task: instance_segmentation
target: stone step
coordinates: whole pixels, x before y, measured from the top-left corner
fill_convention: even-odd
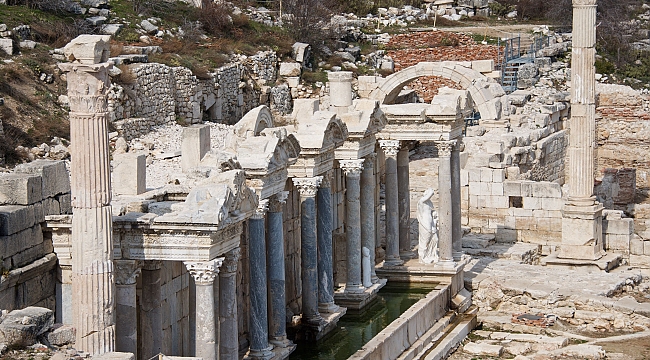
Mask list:
[[[495,234],[478,234],[470,233],[462,238],[462,248],[480,249],[484,248],[495,243]]]
[[[526,243],[502,244],[492,244],[485,247],[471,248],[465,247],[465,241],[463,241],[463,251],[467,254],[474,256],[479,256],[513,260],[528,264],[532,264],[536,263],[540,256],[540,252],[539,245]],[[483,244],[483,242],[477,242],[472,240],[472,245]]]

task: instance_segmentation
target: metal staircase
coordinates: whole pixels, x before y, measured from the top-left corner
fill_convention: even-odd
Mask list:
[[[503,40],[500,39],[498,44],[499,48],[499,57],[500,61],[496,68],[501,71],[501,84],[505,92],[509,94],[517,89],[517,73],[521,65],[534,62],[537,50],[549,45],[549,36],[538,37],[533,39],[524,39],[522,46],[522,40],[521,36],[515,37]],[[503,46],[503,52],[500,50]]]

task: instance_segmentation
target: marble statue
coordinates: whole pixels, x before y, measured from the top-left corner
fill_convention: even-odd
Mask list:
[[[439,258],[438,253],[438,212],[433,208],[433,204],[431,200],[434,194],[434,189],[428,188],[418,202],[417,211],[417,217],[419,225],[419,234],[418,255],[420,263],[429,264],[437,262]]]

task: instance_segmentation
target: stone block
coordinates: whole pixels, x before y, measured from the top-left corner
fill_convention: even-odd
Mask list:
[[[23,230],[11,235],[5,236],[0,236],[0,253],[4,259],[8,259],[30,247],[43,242],[43,236],[41,227],[38,225]]]
[[[279,75],[285,77],[299,77],[301,74],[302,65],[299,63],[293,63],[281,62],[280,65],[279,71]]]
[[[506,181],[503,183],[504,195],[509,196],[521,196],[521,184],[520,182],[512,181]]]
[[[613,219],[609,220],[603,220],[603,233],[610,234],[630,235],[630,234],[634,233],[634,220],[630,218],[623,218],[616,220]]]
[[[503,142],[486,142],[484,145],[486,152],[490,154],[502,154],[504,150],[504,147]]]
[[[481,169],[479,168],[471,168],[468,170],[469,182],[480,182],[481,180]]]
[[[500,169],[493,169],[492,172],[492,181],[495,183],[502,183],[505,181],[506,177],[506,173],[505,169],[498,168]]]
[[[528,197],[522,197],[523,207],[525,209],[530,209],[534,210],[538,209],[542,209],[541,199],[540,198]]]
[[[72,214],[71,195],[70,193],[66,193],[68,194],[64,194],[56,196],[56,198],[59,203],[60,210],[60,214]]]
[[[54,323],[54,312],[48,309],[37,307],[27,307],[26,309],[11,311],[0,324],[0,342],[12,347],[23,347],[31,345],[37,341],[37,337],[49,330]]]
[[[605,246],[605,250],[621,250],[626,252],[630,250],[630,246],[631,236],[630,234],[623,235],[615,234],[604,234]]]
[[[492,183],[491,186],[491,191],[490,195],[497,196],[503,196],[504,194],[504,188],[503,183]]]
[[[76,61],[85,64],[94,64],[106,62],[110,54],[110,35],[80,35],[68,43],[64,48],[64,52],[66,59],[72,62]]]
[[[34,211],[34,207],[32,206],[4,205],[6,206],[0,206],[0,236],[8,236],[29,228],[33,226],[35,221]]]
[[[480,171],[480,176],[481,182],[490,183],[493,181],[492,174],[492,169],[488,168],[481,168]]]
[[[210,149],[210,129],[209,125],[193,125],[183,129],[181,151],[182,152],[181,159],[181,166],[183,171],[185,172],[192,168],[197,167],[205,155]]]
[[[546,210],[557,210],[557,211],[561,210],[565,203],[563,199],[559,198],[541,198],[541,207]]]
[[[474,355],[487,356],[491,356],[500,357],[503,352],[503,346],[499,345],[493,345],[485,343],[481,343],[469,342],[463,346],[463,351],[470,354]]]
[[[11,38],[3,38],[1,39],[0,40],[0,50],[4,51],[7,55],[13,55],[14,50],[13,41]]]
[[[645,249],[645,242],[639,237],[635,235],[633,235],[633,236],[630,240],[630,246],[629,248],[630,254],[635,255],[644,255]]]
[[[545,182],[532,182],[532,197],[553,198],[561,198],[562,196],[561,186],[557,183]]]
[[[479,72],[484,73],[488,73],[494,71],[494,60],[474,60],[476,61],[472,61],[472,69]]]
[[[53,196],[70,192],[70,178],[64,162],[65,161],[39,159],[30,163],[22,164],[16,167],[15,172],[27,174],[40,175],[42,186],[42,198],[55,197]]]
[[[460,185],[461,187],[466,186],[468,186],[469,180],[469,171],[464,169],[461,169],[460,172]]]
[[[122,154],[113,154],[113,192],[117,195],[138,195],[144,193],[146,190],[146,154],[127,153]]]
[[[28,174],[12,173],[8,173],[6,174],[0,174],[0,205],[29,205],[42,200],[42,180],[40,176]]]
[[[121,352],[109,352],[102,354],[98,355],[94,355],[93,358],[95,360],[135,360],[135,357],[133,353]],[[162,358],[163,358],[167,357],[163,355]]]
[[[75,329],[70,325],[59,324],[55,324],[53,330],[47,334],[47,338],[50,344],[60,346],[71,344],[75,343]]]

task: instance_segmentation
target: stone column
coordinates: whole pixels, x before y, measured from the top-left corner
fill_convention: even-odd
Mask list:
[[[451,154],[456,142],[454,139],[450,141],[443,141],[435,142],[438,148],[439,160],[439,168],[438,172],[439,186],[439,207],[438,211],[439,215],[439,256],[440,260],[436,264],[444,268],[453,268],[455,264],[453,258],[453,240],[452,236],[453,232],[452,200],[451,187]]]
[[[151,261],[144,261],[142,265],[141,276],[141,290],[143,295],[140,300],[140,336],[142,345],[141,349],[142,357],[148,359],[162,352],[162,311],[161,304],[162,300],[161,285],[161,271],[162,261],[156,260]]]
[[[72,63],[59,64],[60,69],[66,73],[70,107],[71,177],[72,204],[74,216],[72,220],[72,268],[73,324],[76,329],[76,348],[94,355],[115,351],[115,284],[113,270],[113,253],[110,168],[107,120],[108,116],[107,97],[106,93],[110,86],[108,71],[113,64],[107,62],[110,53],[109,36],[98,36],[82,35],[71,41],[64,49],[66,58],[74,59]]]
[[[334,111],[340,114],[347,112],[347,108],[352,104],[352,87],[353,73],[349,71],[341,71],[337,72],[328,72],[328,78],[330,90],[330,100]]]
[[[318,270],[318,308],[320,313],[331,313],[336,312],[339,308],[334,302],[333,264],[332,227],[333,216],[332,211],[332,206],[330,176],[326,174],[317,192],[317,243],[318,262],[317,266]]]
[[[196,286],[196,320],[195,357],[199,357],[207,360],[217,359],[216,322],[215,324],[214,301],[214,282],[224,258],[218,258],[214,260],[202,262],[184,262],[187,269],[190,274],[194,279]]]
[[[237,301],[237,272],[240,255],[240,249],[236,248],[226,253],[225,258],[219,272],[219,324],[218,328],[219,332],[219,354],[221,360],[239,360],[238,324]]]
[[[385,173],[385,204],[386,242],[386,256],[385,265],[397,266],[405,263],[400,259],[399,252],[399,234],[398,187],[397,164],[397,156],[400,146],[400,142],[396,140],[380,140],[379,144],[386,156]]]
[[[399,227],[399,236],[400,258],[405,261],[407,261],[415,257],[415,253],[411,250],[410,227],[410,202],[409,179],[409,151],[408,146],[402,146],[398,153],[397,158],[398,195]]]
[[[453,260],[459,262],[462,258],[462,243],[461,210],[461,199],[460,176],[460,151],[462,144],[459,139],[456,144],[452,149],[451,158],[451,191],[452,213],[452,233],[453,255]]]
[[[374,169],[376,154],[371,154],[366,157],[361,175],[360,213],[361,219],[361,231],[362,247],[368,248],[370,255],[370,269],[372,282],[376,284],[379,280],[375,272],[375,248],[376,232],[375,223],[376,219],[375,214],[375,195],[376,187]]]
[[[316,209],[316,205],[315,200],[318,188],[322,181],[322,175],[317,177],[301,178],[292,178],[293,182],[300,192],[301,210],[301,261],[302,283],[302,309],[303,321],[308,324],[313,325],[320,326],[323,321],[318,308],[317,240]]]
[[[364,291],[362,280],[361,265],[361,226],[360,203],[360,178],[364,160],[360,159],[358,160],[340,160],[339,163],[346,176],[346,220],[345,227],[346,231],[347,259],[347,280],[345,289],[345,293],[360,293]]]
[[[283,216],[283,206],[286,202],[288,197],[288,191],[283,191],[270,197],[269,207],[269,211],[267,215],[268,237],[267,252],[268,265],[269,293],[270,304],[269,309],[269,340],[274,346],[287,347],[293,343],[287,339],[286,328],[286,310],[285,287],[285,266]]]
[[[602,205],[597,203],[593,194],[595,135],[595,78],[596,0],[573,0],[573,28],[571,82],[571,110],[569,148],[569,198],[563,209],[562,234],[562,243],[558,257],[587,260],[596,260],[604,254],[602,235]]]
[[[250,340],[250,346],[249,357],[253,359],[270,359],[273,355],[268,340],[267,274],[266,255],[266,247],[265,216],[268,209],[268,199],[260,200],[258,208],[249,221],[249,232],[250,236],[249,245],[249,261],[250,277],[249,281],[250,307],[250,320],[249,324]]]
[[[137,328],[136,280],[141,271],[139,262],[133,260],[115,260],[116,299],[116,351],[133,353],[137,359],[137,337],[138,333]]]

